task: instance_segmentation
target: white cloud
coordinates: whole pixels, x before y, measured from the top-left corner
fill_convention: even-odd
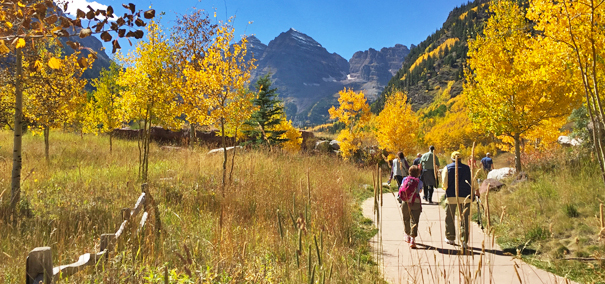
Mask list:
[[[109,6],[102,4],[101,4],[95,1],[90,2],[85,0],[72,0],[68,1],[68,7],[66,12],[70,14],[71,17],[75,17],[77,9],[79,9],[85,12],[89,11],[88,7],[89,5],[94,9],[101,9],[105,10]]]

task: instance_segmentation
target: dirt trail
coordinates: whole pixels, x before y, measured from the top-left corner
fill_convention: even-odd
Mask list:
[[[404,238],[402,217],[398,203],[391,192],[383,195],[384,199],[381,211],[381,224],[376,225],[382,231],[371,239],[371,246],[375,252],[382,251],[379,263],[384,274],[384,278],[391,283],[529,283],[533,284],[542,283],[575,283],[527,264],[522,261],[504,253],[498,245],[485,235],[475,222],[472,221],[469,246],[473,250],[466,255],[460,255],[459,246],[446,245],[444,226],[445,213],[444,209],[437,205],[429,205],[424,202],[419,227],[419,235],[416,240],[419,249],[410,249]],[[377,224],[374,212],[374,199],[365,200],[362,206],[364,216],[373,220]],[[440,200],[443,190],[437,188],[434,195],[434,201]],[[473,204],[471,214],[476,210],[477,205]]]

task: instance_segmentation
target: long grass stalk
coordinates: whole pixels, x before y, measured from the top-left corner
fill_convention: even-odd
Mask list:
[[[311,278],[311,274],[313,265],[312,260],[312,251],[311,244],[309,244],[308,247],[308,278],[306,279],[310,279]]]
[[[316,235],[314,235],[314,240],[317,256],[318,260],[318,264],[320,268],[322,265],[320,249],[318,243]]]
[[[280,214],[280,210],[278,208],[277,211],[277,217],[279,233],[282,240],[284,237],[284,235],[282,225]]]

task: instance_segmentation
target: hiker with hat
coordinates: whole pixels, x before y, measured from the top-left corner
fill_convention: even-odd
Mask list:
[[[433,204],[432,199],[434,189],[438,184],[438,180],[436,174],[437,170],[440,165],[438,159],[434,158],[434,153],[435,147],[430,145],[429,151],[421,156],[420,161],[420,165],[422,170],[421,177],[424,187],[424,198],[429,204]]]
[[[472,201],[472,188],[470,184],[472,181],[470,167],[462,163],[460,152],[456,151],[451,154],[452,163],[448,164],[442,174],[442,186],[445,191],[446,197],[446,208],[445,229],[447,244],[455,245],[456,237],[456,229],[455,216],[457,212],[461,221],[460,230],[460,239],[462,243],[462,248],[467,250],[469,238],[469,221],[470,205]]]

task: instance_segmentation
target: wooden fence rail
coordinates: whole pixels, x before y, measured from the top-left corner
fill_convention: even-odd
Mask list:
[[[117,242],[124,233],[129,223],[134,233],[141,233],[147,222],[149,212],[145,211],[142,215],[138,228],[135,228],[135,218],[145,207],[146,202],[152,199],[147,189],[147,184],[142,184],[142,193],[137,200],[134,208],[126,208],[122,209],[122,215],[123,221],[115,234],[102,234],[100,240],[100,252],[96,253],[87,253],[80,256],[78,261],[70,264],[53,267],[52,255],[52,251],[50,247],[37,247],[30,252],[26,260],[26,284],[49,284],[54,283],[59,279],[68,277],[82,270],[88,266],[95,265],[103,259],[108,259],[109,253],[114,249]]]

